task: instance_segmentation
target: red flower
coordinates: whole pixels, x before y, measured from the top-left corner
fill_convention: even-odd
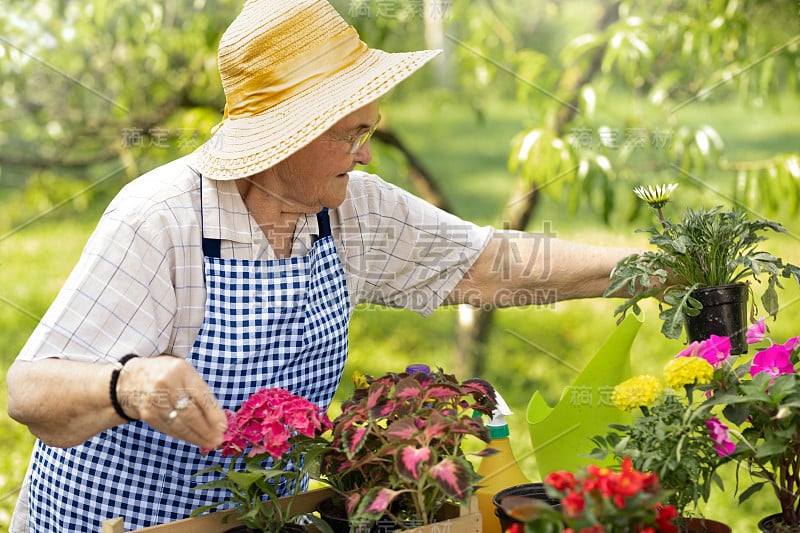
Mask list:
[[[576,492],[570,492],[561,500],[563,509],[566,515],[573,518],[580,516],[583,511],[584,511],[586,504],[583,494]]]
[[[591,464],[575,475],[564,471],[551,473],[545,481],[560,498],[564,533],[605,533],[608,527],[615,531],[621,526],[634,533],[678,533],[671,522],[677,513],[673,506],[661,506],[662,491],[657,474],[640,472],[633,468],[632,460],[626,456],[619,471]]]
[[[677,528],[673,525],[673,520],[677,518],[678,514],[676,508],[670,504],[666,506],[659,506],[657,509],[656,523],[660,531],[664,533],[677,533]]]
[[[550,485],[559,491],[571,489],[575,486],[575,477],[571,472],[563,471],[549,473],[546,479],[546,483]]]

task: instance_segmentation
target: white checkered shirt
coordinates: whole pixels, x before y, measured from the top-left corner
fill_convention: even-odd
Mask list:
[[[199,177],[192,169],[192,154],[154,170],[127,185],[107,208],[73,272],[18,357],[29,361],[53,356],[82,361],[95,361],[135,353],[144,356],[167,354],[187,356],[202,322],[206,294],[203,277]],[[492,227],[480,228],[443,211],[371,174],[351,171],[346,199],[340,207],[330,211],[333,237],[345,272],[352,305],[373,304],[410,309],[427,315],[440,305],[475,261],[493,234]],[[248,213],[233,181],[203,180],[203,224],[205,237],[222,239],[222,258],[263,260],[275,258],[266,238]],[[314,214],[299,219],[291,255],[306,254],[318,229]]]

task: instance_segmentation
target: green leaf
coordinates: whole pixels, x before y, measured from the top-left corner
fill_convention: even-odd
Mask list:
[[[662,311],[659,316],[663,321],[661,332],[665,337],[672,339],[679,339],[683,330],[684,320],[679,308],[677,307],[671,307]]]
[[[244,491],[249,490],[252,485],[262,478],[262,474],[257,473],[234,471],[227,472],[227,477],[232,481],[240,488]]]
[[[752,496],[760,491],[766,484],[766,482],[756,482],[749,487],[741,493],[738,500],[740,504],[748,499]]]

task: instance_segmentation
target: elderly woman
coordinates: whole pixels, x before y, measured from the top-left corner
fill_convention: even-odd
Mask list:
[[[125,187],[104,214],[71,276],[9,371],[7,378],[10,416],[28,426],[38,438],[11,531],[99,531],[101,520],[122,515],[129,530],[183,518],[196,508],[221,496],[211,491],[192,491],[194,472],[222,460],[216,452],[203,456],[199,449],[219,446],[227,422],[222,408],[234,408],[260,387],[285,387],[327,408],[338,384],[347,355],[348,322],[355,304],[370,303],[412,309],[426,315],[442,304],[507,305],[521,301],[536,303],[538,294],[561,299],[601,295],[615,262],[633,250],[586,246],[527,234],[478,227],[439,210],[373,175],[352,170],[371,161],[369,139],[380,119],[377,100],[438,52],[387,53],[369,48],[325,0],[250,0],[225,33],[219,46],[219,66],[226,99],[225,117],[211,139],[192,154],[150,172]],[[507,246],[516,246],[517,254],[501,253]]]

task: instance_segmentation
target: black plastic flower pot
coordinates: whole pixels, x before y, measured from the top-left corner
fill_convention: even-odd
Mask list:
[[[503,510],[503,500],[508,497],[523,497],[545,501],[555,509],[560,509],[560,502],[558,499],[549,497],[544,484],[539,482],[518,485],[507,488],[495,494],[492,500],[495,507],[495,514],[500,522],[502,531],[506,531],[515,523],[520,523]]]
[[[766,533],[772,533],[777,531],[776,525],[782,523],[782,517],[781,513],[777,513],[763,518],[759,521],[757,525],[760,531]]]
[[[760,520],[757,525],[760,531],[766,533],[778,533],[798,531],[798,526],[787,526],[783,520],[782,513],[776,513],[765,517]]]
[[[374,523],[362,524],[350,523],[344,506],[344,502],[335,498],[326,498],[319,503],[317,507],[321,519],[325,521],[331,528],[334,533],[387,533],[399,529],[399,527],[393,520],[386,518],[380,519]]]
[[[300,524],[289,523],[282,526],[282,528],[276,533],[303,533],[307,530]],[[226,530],[225,533],[258,533],[257,530],[252,529],[245,526],[237,526],[233,528]]]
[[[738,283],[727,285],[701,288],[693,291],[691,296],[701,302],[703,307],[697,316],[685,316],[685,325],[689,342],[707,340],[711,335],[726,336],[730,338],[732,354],[742,354],[747,352],[746,333],[748,325],[747,318],[748,286],[744,283]]]

